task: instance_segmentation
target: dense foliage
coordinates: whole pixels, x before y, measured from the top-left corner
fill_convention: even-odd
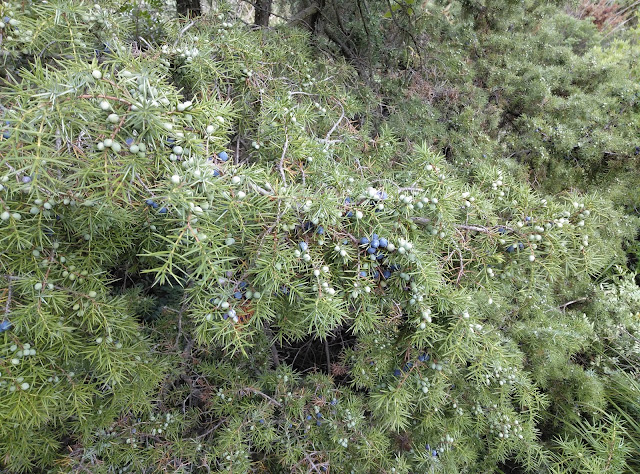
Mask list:
[[[465,1],[458,3],[371,2],[367,16],[349,9],[318,21],[340,21],[351,37],[284,25],[271,29],[252,29],[222,6],[194,20],[174,20],[154,4],[52,0],[46,3],[8,2],[1,6],[0,268],[0,465],[9,472],[468,472],[633,472],[639,468],[640,290],[635,281],[638,217],[637,131],[640,120],[637,30],[631,29],[608,44],[589,20],[576,18],[554,4]]]

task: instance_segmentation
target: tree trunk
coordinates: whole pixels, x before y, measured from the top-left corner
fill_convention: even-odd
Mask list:
[[[312,33],[315,34],[319,31],[318,25],[322,12],[325,7],[325,0],[318,0],[317,8],[310,17],[309,22],[309,26]]]
[[[254,24],[261,27],[269,27],[269,18],[271,14],[272,0],[257,0],[255,4],[255,9]]]
[[[207,15],[211,10],[212,4],[212,0],[200,0],[200,13],[203,15]]]
[[[314,3],[299,12],[288,21],[289,25],[294,26],[298,26],[306,28],[312,33],[316,33],[317,24],[320,17],[321,11],[324,8],[325,0],[321,0],[317,3]]]
[[[200,15],[200,0],[177,0],[176,5],[178,15],[185,16],[191,18]]]

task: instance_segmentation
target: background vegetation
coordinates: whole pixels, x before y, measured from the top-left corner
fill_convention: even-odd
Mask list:
[[[344,472],[363,473],[470,472],[626,473],[640,471],[640,291],[638,284],[640,72],[636,3],[597,2],[357,0],[353,2],[256,2],[262,13],[250,20],[235,4],[178,2],[179,17],[160,3],[56,1],[0,4],[0,309],[0,466],[7,472]]]

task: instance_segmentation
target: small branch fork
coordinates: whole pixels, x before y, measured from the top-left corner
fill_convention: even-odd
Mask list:
[[[328,143],[331,136],[336,129],[342,121],[344,119],[345,115],[344,108],[340,102],[339,101],[337,102],[341,110],[341,115],[337,122],[334,124],[325,137],[324,142]]]
[[[305,461],[308,463],[308,473],[315,472],[327,472],[329,468],[329,461],[322,462],[318,462],[315,458],[319,453],[314,451],[314,452],[305,453],[304,458],[299,461],[294,467],[295,467],[301,464]]]
[[[259,194],[263,195],[264,196],[272,196],[274,192],[271,192],[263,188],[252,182],[249,182],[249,186],[255,191]]]
[[[325,354],[326,358],[327,368],[327,372],[330,376],[331,374],[331,367],[330,350],[328,342],[328,338],[325,338],[324,343]]]
[[[270,402],[272,404],[278,407],[282,407],[282,404],[276,400],[257,389],[253,387],[245,387],[241,390],[244,391],[249,392],[260,396],[264,398]]]
[[[184,34],[187,31],[195,25],[195,21],[192,21],[189,23],[179,32],[173,45],[174,49],[177,46],[181,38]]]
[[[515,232],[515,230],[509,227],[503,225],[492,227],[481,226],[477,225],[461,224],[457,224],[454,226],[458,229],[463,230],[481,232],[479,233],[493,234],[497,232],[496,229],[501,228],[507,231],[511,232]],[[418,217],[412,217],[411,219],[415,224],[425,226],[433,222],[428,218]]]
[[[279,367],[280,363],[278,352],[274,340],[272,331],[268,322],[263,325],[263,331],[269,342],[273,362],[275,367]],[[278,200],[277,216],[274,223],[269,228],[265,229],[259,237],[259,248],[261,248],[265,238],[269,234],[278,226],[283,215],[281,208],[281,200]],[[255,256],[254,260],[248,265],[246,270],[235,285],[233,291],[237,290],[240,281],[244,280],[248,275],[250,271],[254,266],[260,255],[260,251],[258,251]]]
[[[586,297],[582,297],[565,303],[557,307],[561,310],[564,311],[568,306],[585,301],[589,298]]]
[[[284,184],[286,184],[286,179],[283,167],[284,167],[284,162],[285,158],[288,148],[289,143],[289,139],[288,135],[285,129],[285,144],[284,144],[282,153],[280,161],[278,165],[278,169],[282,178]]]
[[[515,230],[503,225],[490,227],[466,224],[454,224],[454,227],[459,235],[463,245],[466,241],[462,231],[471,231],[478,232],[490,235],[494,235],[497,233],[497,229],[503,229],[510,232],[515,232]],[[456,285],[459,285],[461,280],[465,273],[464,260],[462,250],[457,245],[456,248],[449,254],[445,260],[451,260],[454,254],[457,253],[459,260],[459,269],[456,281]],[[422,217],[414,217],[410,219],[416,224],[425,226],[431,223],[431,219]]]
[[[8,320],[10,312],[10,308],[12,297],[12,287],[11,283],[12,279],[11,275],[7,275],[8,282],[7,299],[5,307],[5,311],[4,318],[6,320]]]
[[[78,98],[83,99],[106,99],[125,104],[129,106],[133,105],[132,104],[131,102],[125,99],[105,94],[85,94],[78,96]]]

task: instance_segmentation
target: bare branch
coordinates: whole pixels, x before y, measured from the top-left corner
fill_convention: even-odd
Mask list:
[[[328,343],[328,338],[325,338],[324,343],[325,353],[327,365],[327,370],[328,374],[331,374],[331,366],[330,355],[330,351]]]
[[[11,278],[9,278],[8,287],[8,294],[5,309],[5,314],[3,318],[8,319],[10,312],[10,306],[12,298],[12,291]]]
[[[255,388],[251,387],[244,387],[243,390],[259,395],[271,402],[273,404],[279,407],[282,407],[282,404],[277,401],[271,397],[267,395],[261,391]]]
[[[338,105],[340,106],[341,110],[341,115],[339,119],[338,120],[329,131],[325,137],[325,142],[328,141],[331,135],[336,129],[344,118],[345,117],[344,108],[340,102],[338,100]]]
[[[573,304],[585,301],[589,298],[587,297],[583,297],[565,303],[557,307],[560,309],[564,311],[567,307]]]
[[[282,153],[280,161],[278,165],[278,168],[284,184],[286,184],[286,178],[285,176],[283,166],[284,168],[284,162],[289,143],[288,135],[285,131],[285,142]]]
[[[314,3],[308,7],[302,10],[293,16],[288,22],[288,26],[298,26],[303,25],[310,29],[311,29],[311,25],[305,20],[310,17],[319,11],[318,5]]]
[[[274,192],[271,192],[261,187],[254,183],[250,182],[249,183],[249,187],[250,187],[255,191],[260,194],[264,196],[272,196]]]
[[[196,22],[192,21],[188,24],[179,32],[173,45],[173,47],[176,47],[183,34],[196,24],[194,23]]]
[[[455,224],[454,227],[458,229],[479,232],[489,234],[499,233],[499,229],[503,229],[510,232],[516,232],[512,228],[502,225],[491,227],[481,226],[477,225],[459,224]],[[423,217],[412,217],[411,220],[416,224],[420,225],[425,226],[432,223],[431,219]]]

